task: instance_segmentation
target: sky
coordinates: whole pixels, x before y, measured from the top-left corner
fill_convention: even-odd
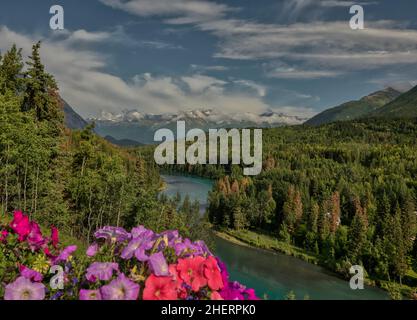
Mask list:
[[[54,75],[59,84],[61,96],[81,115],[86,118],[99,116],[102,111],[118,113],[126,109],[135,109],[145,113],[173,113],[179,110],[202,109],[213,109],[231,113],[242,112],[260,113],[268,110],[306,117],[349,100],[354,100],[390,85],[404,91],[417,83],[417,0],[370,0],[356,1],[334,0],[122,0],[2,0],[0,4],[0,49],[2,53],[14,43],[28,56],[33,43],[42,40],[41,55],[48,71]],[[352,30],[348,24],[352,16],[348,10],[355,4],[363,5],[365,17],[365,30]],[[64,30],[51,30],[49,23],[52,16],[49,12],[51,6],[57,4],[64,8]]]

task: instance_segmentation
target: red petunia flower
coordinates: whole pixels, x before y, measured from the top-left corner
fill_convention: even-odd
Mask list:
[[[205,259],[200,256],[184,259],[179,259],[177,267],[177,270],[181,279],[188,285],[191,286],[192,290],[195,292],[199,291],[200,288],[207,285],[207,280],[204,275],[204,265]]]
[[[148,277],[145,283],[145,288],[143,294],[143,300],[178,300],[176,284],[171,277],[163,276],[156,276],[153,274]]]
[[[204,275],[207,279],[208,281],[208,285],[211,290],[217,290],[222,289],[224,285],[223,282],[222,277],[219,266],[218,267],[217,261],[213,256],[209,256],[206,260],[204,264]]]
[[[214,291],[211,294],[210,299],[213,300],[224,300],[219,293],[220,292]]]
[[[170,264],[169,267],[169,272],[172,278],[176,285],[176,288],[179,289],[182,287],[183,281],[180,277],[178,272],[177,269],[177,265],[173,264]]]

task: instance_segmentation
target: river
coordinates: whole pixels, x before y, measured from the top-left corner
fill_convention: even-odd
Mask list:
[[[278,253],[237,245],[215,236],[215,254],[221,258],[227,265],[232,279],[240,282],[255,289],[258,296],[276,300],[283,299],[292,290],[295,294],[297,299],[304,299],[307,295],[310,299],[319,300],[374,300],[389,299],[388,294],[380,289],[366,286],[364,290],[354,290],[350,289],[348,281],[344,281],[325,269],[293,257]],[[205,179],[188,176],[162,175],[168,187],[163,192],[169,196],[175,196],[178,191],[182,197],[188,194],[192,200],[199,200],[202,212],[207,204],[207,195],[212,187],[212,181]]]

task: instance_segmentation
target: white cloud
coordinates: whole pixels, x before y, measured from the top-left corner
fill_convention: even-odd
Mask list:
[[[222,71],[226,71],[230,69],[231,68],[221,65],[209,65],[211,66],[199,65],[191,64],[190,66],[192,70],[199,72],[203,72]]]
[[[208,90],[214,90],[217,92],[221,92],[223,91],[223,87],[226,83],[227,82],[212,77],[201,75],[194,75],[192,76],[186,76],[181,78],[188,86],[191,92],[194,93],[202,93]]]
[[[261,85],[258,84],[253,81],[249,80],[235,80],[234,83],[240,85],[245,86],[252,89],[261,97],[265,97],[267,92],[267,90],[265,86]]]
[[[155,16],[166,17],[174,17],[183,23],[195,23],[223,17],[226,12],[232,10],[227,6],[225,5],[203,0],[130,0],[126,1],[118,0],[99,0],[103,3],[114,8],[120,9],[133,14],[143,17]]]
[[[139,16],[161,16],[166,18],[165,23],[176,25],[193,24],[200,30],[216,36],[219,40],[218,50],[213,57],[240,60],[281,60],[297,67],[268,74],[276,77],[298,79],[332,77],[351,71],[369,69],[376,69],[401,64],[415,64],[417,60],[417,30],[411,29],[406,29],[403,23],[391,21],[366,21],[366,30],[350,30],[349,21],[318,21],[307,23],[293,23],[288,25],[270,24],[226,17],[226,13],[233,12],[233,8],[207,1],[193,0],[165,0],[161,1],[141,0],[130,0],[126,2],[119,0],[101,0],[105,3]],[[355,4],[368,5],[373,5],[376,1],[362,1],[358,2],[341,0],[288,0],[283,3],[283,13],[290,15],[314,7],[326,8],[343,7]],[[201,18],[195,20],[196,15]]]
[[[154,76],[148,73],[139,74],[130,81],[125,81],[119,77],[106,72],[105,67],[110,63],[104,55],[85,49],[75,49],[67,39],[45,38],[42,43],[41,55],[48,71],[54,75],[58,82],[62,96],[84,117],[99,115],[102,110],[117,113],[126,108],[137,108],[142,112],[160,113],[173,112],[180,110],[203,108],[221,109],[227,112],[262,112],[270,108],[259,96],[249,95],[242,87],[240,91],[227,92],[226,88],[228,82],[219,79],[198,74],[180,77],[162,76]],[[11,30],[4,26],[0,26],[0,51],[7,50],[14,42],[19,47],[23,47],[25,56],[29,56],[31,45],[37,41],[39,37],[20,34]],[[73,34],[69,34],[70,39]]]
[[[412,65],[417,63],[417,30],[400,28],[396,23],[389,21],[368,22],[366,30],[351,30],[347,22],[329,22],[299,23],[286,26],[256,23],[230,19],[202,23],[198,26],[203,30],[213,33],[221,39],[219,50],[215,55],[216,57],[240,60],[268,60],[272,61],[281,60],[297,66],[295,69],[279,70],[274,75],[285,78],[310,78],[331,77],[355,70],[374,69],[402,64]]]
[[[273,111],[278,113],[282,113],[286,115],[297,116],[303,118],[310,118],[316,115],[318,112],[312,108],[306,107],[305,107],[283,106],[281,107],[277,107],[272,109]]]
[[[339,76],[344,73],[333,70],[315,69],[317,70],[311,69],[300,69],[295,66],[290,66],[284,63],[272,63],[270,64],[264,64],[264,71],[266,76],[271,78],[290,79],[308,79],[327,78],[331,78]]]
[[[355,5],[367,6],[372,5],[377,5],[378,3],[378,1],[372,1],[367,0],[359,2],[357,1],[334,0],[333,0],[321,0],[318,4],[322,7],[349,7]]]
[[[108,32],[89,32],[85,30],[81,29],[73,32],[72,32],[68,38],[68,41],[73,42],[100,42],[107,41],[112,38],[112,33]]]
[[[364,6],[377,4],[375,1],[363,1],[359,2],[357,1],[335,0],[285,0],[283,4],[283,12],[287,15],[295,16],[301,12],[308,9],[315,8],[326,8],[345,7],[349,7],[355,5],[360,5]]]
[[[123,44],[125,46],[135,46],[145,48],[159,49],[160,50],[167,49],[174,50],[184,49],[182,46],[158,40],[138,40],[134,39],[129,35],[127,34],[122,26],[116,26],[110,31],[97,31],[93,32],[82,29],[71,32],[66,29],[51,33],[51,39],[65,41],[70,45],[79,45],[77,44],[89,45],[97,43]]]
[[[138,41],[138,45],[142,47],[148,48],[161,49],[179,50],[183,50],[184,49],[182,46],[169,43],[163,41],[147,40],[141,40],[143,41]]]

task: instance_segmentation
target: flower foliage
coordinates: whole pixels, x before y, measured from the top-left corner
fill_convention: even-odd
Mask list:
[[[52,226],[50,236],[44,236],[39,225],[20,211],[15,211],[11,223],[0,226],[0,298],[7,300],[140,300],[253,300],[258,299],[253,289],[249,289],[237,282],[231,282],[225,266],[218,258],[213,256],[203,241],[194,242],[182,238],[177,231],[166,231],[158,234],[141,226],[135,227],[129,232],[120,227],[105,226],[94,233],[95,240],[84,253],[76,254],[77,247],[73,245],[62,247],[59,240],[59,231]],[[63,271],[59,274],[51,271],[58,268]]]

